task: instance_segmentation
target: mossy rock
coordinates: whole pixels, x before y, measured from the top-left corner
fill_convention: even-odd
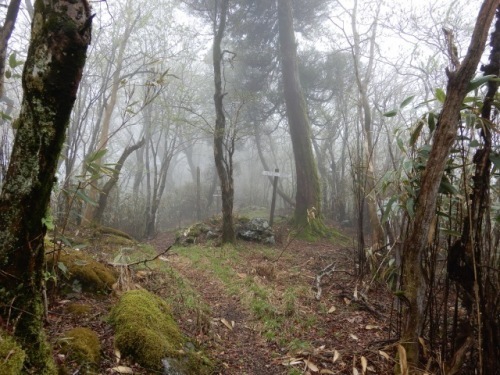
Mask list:
[[[26,354],[22,348],[17,344],[13,337],[9,336],[5,332],[0,330],[0,375],[17,375],[21,374],[21,373],[26,356]]]
[[[61,352],[67,355],[69,359],[77,362],[81,366],[81,370],[84,370],[84,373],[90,374],[94,373],[97,368],[100,361],[101,353],[101,348],[98,336],[95,332],[90,329],[82,327],[76,327],[66,332],[60,342],[61,348]]]
[[[71,315],[78,317],[84,316],[89,314],[93,308],[89,305],[80,303],[69,303],[66,307],[66,311]]]
[[[61,253],[59,260],[63,265],[62,267],[58,265],[59,268],[65,267],[66,270],[64,275],[69,282],[69,284],[73,284],[77,280],[82,287],[82,291],[91,292],[106,293],[112,290],[112,285],[116,282],[117,278],[114,270],[94,260],[93,258],[86,254],[75,250],[68,250]],[[51,267],[53,261],[52,257],[49,257],[48,262],[49,267]]]
[[[212,374],[213,364],[192,346],[181,333],[171,314],[171,310],[168,304],[156,295],[144,290],[133,290],[125,293],[111,311],[109,320],[115,330],[115,345],[124,356],[128,356],[144,367],[153,371],[162,371],[165,364],[168,363],[174,373],[185,374]]]

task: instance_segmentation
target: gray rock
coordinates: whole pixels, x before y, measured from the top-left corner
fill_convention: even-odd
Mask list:
[[[242,239],[249,241],[259,242],[266,244],[274,245],[275,243],[274,233],[267,220],[262,218],[255,218],[245,222],[240,222],[236,228],[237,236]]]
[[[163,375],[183,375],[182,372],[178,371],[176,368],[176,360],[168,358],[164,358],[163,360],[162,358],[163,370]]]

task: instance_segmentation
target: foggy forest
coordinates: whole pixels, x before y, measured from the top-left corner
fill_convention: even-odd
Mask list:
[[[0,15],[0,375],[37,374],[159,374],[175,375],[426,374],[499,374],[500,361],[500,0],[149,0],[1,0]]]

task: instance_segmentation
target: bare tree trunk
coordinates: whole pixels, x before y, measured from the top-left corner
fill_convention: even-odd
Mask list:
[[[8,43],[15,26],[16,21],[20,5],[21,0],[11,0],[8,7],[7,12],[3,26],[0,27],[0,98],[2,98],[4,93],[4,84],[5,66]]]
[[[23,87],[24,95],[20,114],[16,122],[17,132],[7,175],[0,197],[0,286],[7,292],[0,294],[1,313],[4,323],[13,324],[12,330],[28,354],[26,366],[30,373],[45,374],[55,373],[49,346],[46,342],[43,326],[43,306],[42,299],[45,227],[42,221],[46,214],[58,161],[86,58],[86,53],[91,37],[91,18],[89,3],[84,0],[70,2],[37,0],[29,50],[23,73]]]
[[[376,181],[375,174],[375,168],[372,121],[372,113],[368,95],[368,89],[374,69],[376,40],[378,23],[378,16],[381,5],[380,1],[377,2],[377,9],[370,29],[371,33],[369,40],[368,63],[363,74],[361,64],[361,40],[357,26],[357,6],[358,2],[354,1],[353,9],[351,17],[351,26],[353,34],[353,39],[352,52],[355,70],[356,82],[359,93],[360,107],[363,135],[363,146],[362,151],[363,159],[363,179],[360,179],[361,187],[364,195],[371,233],[371,238],[372,246],[377,248],[384,244],[384,232],[379,219],[377,211],[377,198],[375,190]],[[360,208],[365,210],[365,203]]]
[[[98,204],[94,212],[93,221],[97,223],[101,223],[103,215],[107,205],[109,195],[111,191],[118,181],[119,176],[124,163],[129,156],[131,154],[143,146],[145,142],[144,138],[139,142],[126,148],[117,162],[113,171],[113,175],[109,179],[102,188],[99,193]]]
[[[294,154],[296,173],[297,187],[295,213],[294,218],[297,226],[306,225],[308,218],[308,210],[315,208],[318,218],[321,213],[321,203],[320,186],[317,169],[312,149],[311,138],[311,128],[308,116],[306,102],[304,98],[299,79],[297,49],[293,24],[292,6],[290,0],[278,0],[278,21],[284,95],[287,115]]]
[[[482,108],[481,117],[485,120],[479,134],[485,144],[477,150],[473,158],[475,167],[469,212],[464,222],[461,238],[451,247],[448,258],[448,276],[457,283],[461,292],[462,302],[467,311],[467,315],[459,322],[469,334],[466,341],[469,346],[475,341],[478,345],[477,352],[482,373],[487,374],[494,373],[500,364],[500,339],[498,311],[496,300],[498,296],[497,283],[493,282],[497,277],[488,267],[478,267],[482,264],[490,265],[490,261],[496,257],[491,255],[491,245],[485,241],[489,236],[483,232],[488,232],[489,214],[486,210],[491,205],[489,192],[491,167],[492,137],[490,127],[492,105],[499,86],[498,82],[492,80],[488,82],[488,89]],[[497,18],[491,42],[492,49],[489,64],[483,67],[484,74],[500,76],[500,8],[497,8]],[[458,372],[468,352],[463,344],[457,343],[455,352],[447,365],[449,373]],[[478,340],[473,340],[473,321],[478,327]]]
[[[427,245],[429,230],[435,214],[438,190],[450,150],[456,138],[461,106],[467,92],[467,87],[477,68],[481,55],[484,50],[489,28],[500,0],[485,0],[482,5],[478,16],[468,51],[461,65],[454,71],[448,73],[447,95],[438,122],[427,164],[420,183],[421,188],[417,198],[414,219],[411,225],[408,236],[404,244],[402,284],[405,300],[401,342],[406,350],[408,363],[414,367],[418,367],[419,361],[419,348],[418,339],[422,331],[425,308],[426,285],[421,263],[422,255]]]
[[[99,140],[96,151],[104,150],[107,146],[109,139],[110,128],[112,115],[116,106],[120,84],[126,47],[126,46],[134,28],[141,16],[138,14],[131,22],[126,25],[122,38],[119,44],[118,54],[116,60],[116,67],[112,77],[112,83],[108,97],[104,99],[104,111],[100,129]],[[87,222],[91,222],[95,214],[95,207],[91,205],[87,205],[84,216]],[[91,183],[88,195],[96,202],[99,196],[99,191],[95,185]],[[102,159],[100,158],[96,160],[96,164],[102,164]]]
[[[222,0],[220,6],[220,12],[216,4],[214,22],[213,62],[215,91],[214,100],[216,115],[216,120],[214,134],[214,158],[221,185],[222,203],[222,243],[230,243],[235,241],[235,232],[233,222],[233,206],[234,194],[233,175],[232,154],[234,150],[234,145],[224,145],[224,141],[226,137],[226,120],[223,105],[223,100],[224,94],[222,90],[222,60],[221,43],[224,35],[226,23],[228,4],[228,0]],[[234,143],[234,137],[231,141]]]

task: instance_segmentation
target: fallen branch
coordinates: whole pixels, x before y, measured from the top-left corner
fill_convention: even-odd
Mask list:
[[[316,275],[315,280],[316,295],[315,296],[316,300],[320,300],[322,292],[321,284],[321,280],[324,276],[328,276],[335,272],[335,268],[336,264],[335,263],[331,263],[331,264],[324,268],[321,272]]]
[[[135,265],[142,264],[146,265],[147,262],[149,262],[153,261],[157,259],[161,256],[167,253],[173,246],[173,244],[169,246],[164,250],[164,251],[158,254],[154,257],[150,259],[145,259],[130,263],[119,263],[109,262],[110,265],[115,266],[129,267]]]
[[[348,299],[353,302],[354,302],[359,305],[365,310],[369,312],[379,319],[383,319],[385,317],[373,307],[371,305],[362,295],[360,292],[361,298],[357,297],[354,296],[344,292],[337,295],[335,296],[338,297],[342,297]]]

